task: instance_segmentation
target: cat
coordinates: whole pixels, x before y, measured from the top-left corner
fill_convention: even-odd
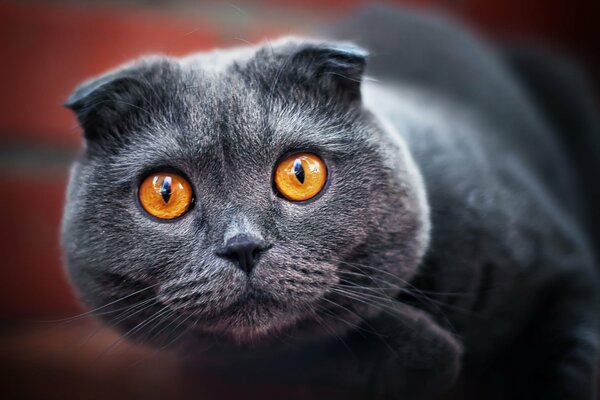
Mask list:
[[[105,322],[120,329],[125,337],[161,348],[173,346],[191,356],[198,367],[237,382],[263,379],[272,384],[334,385],[370,398],[433,398],[451,388],[459,377],[473,377],[489,391],[484,398],[593,399],[597,355],[598,281],[591,239],[579,213],[584,208],[578,176],[555,132],[500,54],[447,18],[377,7],[342,25],[325,40],[287,37],[254,45],[199,53],[180,58],[159,55],[141,58],[81,84],[67,101],[83,129],[85,148],[72,167],[62,227],[62,241],[66,270],[80,298]],[[359,36],[364,44],[347,41]]]

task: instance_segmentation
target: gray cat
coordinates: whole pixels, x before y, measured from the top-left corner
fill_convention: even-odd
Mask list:
[[[81,298],[107,323],[118,327],[126,337],[163,347],[178,346],[194,356],[196,367],[238,382],[264,379],[273,384],[331,385],[382,398],[430,398],[450,388],[459,375],[479,382],[486,398],[593,399],[597,345],[597,275],[581,212],[585,210],[577,176],[552,127],[528,96],[502,56],[446,20],[389,9],[367,11],[330,34],[342,38],[360,38],[366,50],[345,42],[288,38],[252,46],[194,54],[184,58],[146,57],[82,84],[67,101],[83,128],[86,148],[72,168],[62,231],[66,268]]]

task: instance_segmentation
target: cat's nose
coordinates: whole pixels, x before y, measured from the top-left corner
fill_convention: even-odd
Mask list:
[[[253,269],[260,255],[266,248],[264,245],[263,241],[251,236],[242,234],[233,237],[228,240],[224,248],[219,252],[217,254],[234,262],[246,273],[250,273]]]

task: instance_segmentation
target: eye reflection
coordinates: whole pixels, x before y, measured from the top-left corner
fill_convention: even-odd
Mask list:
[[[160,193],[165,203],[168,203],[171,196],[172,191],[171,190],[172,177],[170,176],[166,176],[163,181],[162,185],[161,186]]]
[[[296,177],[301,184],[303,184],[305,178],[304,169],[302,166],[302,162],[299,158],[294,161],[294,172]]]

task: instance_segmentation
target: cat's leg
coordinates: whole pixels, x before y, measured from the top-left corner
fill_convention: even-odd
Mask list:
[[[370,321],[348,335],[343,336],[333,335],[322,343],[294,346],[285,350],[250,358],[245,362],[238,357],[228,368],[229,372],[238,382],[242,376],[254,383],[261,381],[265,384],[275,384],[281,387],[299,387],[320,390],[334,389],[356,395],[362,393],[368,398],[394,399],[399,398],[406,400],[429,398],[448,389],[459,373],[462,353],[462,346],[456,338],[437,324],[427,313],[399,302],[393,310],[389,309],[378,318]]]
[[[462,354],[462,347],[459,341],[449,332],[441,327],[427,314],[420,310],[402,304],[397,307],[397,315],[388,316],[385,327],[381,331],[385,335],[387,344],[381,351],[380,364],[374,368],[371,384],[372,393],[379,398],[390,398],[419,399],[430,398],[447,390],[455,381],[460,371]]]
[[[335,346],[326,346],[309,350],[302,350],[306,362],[299,362],[303,357],[294,356],[294,368],[287,368],[298,381],[320,386],[328,386],[348,390],[354,393],[364,392],[368,398],[415,400],[431,399],[450,388],[460,373],[462,357],[462,346],[458,339],[439,325],[425,312],[403,303],[398,303],[391,309],[387,309],[379,318],[370,321],[360,329],[347,336],[334,338]]]

